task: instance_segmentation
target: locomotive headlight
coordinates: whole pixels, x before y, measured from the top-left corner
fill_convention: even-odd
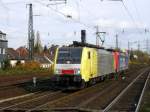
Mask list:
[[[58,74],[60,74],[60,70],[58,69],[56,69],[55,73]]]
[[[80,74],[80,69],[76,69],[76,74]]]

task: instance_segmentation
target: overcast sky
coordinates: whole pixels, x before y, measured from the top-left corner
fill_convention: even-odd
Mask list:
[[[34,16],[34,30],[35,32],[39,31],[42,43],[47,45],[56,44],[60,45],[72,43],[73,40],[80,40],[80,29],[87,29],[87,42],[95,44],[96,38],[95,32],[96,32],[95,26],[99,25],[99,30],[107,32],[105,36],[105,41],[104,46],[109,47],[115,47],[115,35],[118,34],[119,36],[119,46],[123,48],[127,48],[128,41],[136,41],[140,40],[142,48],[145,47],[143,42],[148,38],[150,39],[149,33],[144,34],[144,29],[150,27],[150,17],[149,13],[150,9],[150,0],[124,0],[124,6],[122,2],[118,2],[103,0],[103,2],[100,0],[67,0],[67,4],[55,5],[47,5],[55,3],[48,0],[0,0],[0,30],[8,34],[7,35],[9,47],[18,48],[16,47],[27,45],[28,19],[28,12],[29,10],[26,4],[33,3],[33,11],[34,15],[40,15],[38,16]],[[65,17],[65,15],[71,15],[72,19]],[[135,47],[138,45],[134,44],[133,47]]]

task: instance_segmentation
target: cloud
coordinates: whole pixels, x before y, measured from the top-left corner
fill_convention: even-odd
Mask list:
[[[118,28],[125,28],[130,29],[134,29],[138,27],[139,28],[145,28],[146,27],[143,23],[137,22],[139,21],[132,23],[134,22],[124,21],[120,21],[118,24]]]
[[[96,26],[97,25],[101,27],[114,27],[115,23],[115,21],[114,20],[106,19],[100,19],[102,18],[99,19],[94,22]]]
[[[101,19],[101,18],[97,20],[93,23],[96,25],[97,25],[102,29],[106,30],[110,32],[110,30],[116,31],[121,30],[119,31],[124,30],[129,31],[129,30],[134,32],[136,30],[143,31],[146,27],[146,25],[138,21],[134,23],[129,21],[123,20],[121,20],[117,21],[119,20],[107,19]]]
[[[57,44],[64,44],[73,40],[80,40],[80,33],[79,33],[81,29],[86,29],[87,31],[87,41],[95,43],[95,34],[96,30],[93,26],[99,25],[99,27],[100,31],[104,31],[108,32],[109,36],[107,37],[112,37],[112,40],[108,39],[112,43],[114,39],[113,35],[117,33],[115,32],[120,32],[125,31],[124,35],[127,39],[127,37],[131,38],[130,34],[135,33],[133,34],[135,35],[131,37],[137,37],[137,25],[138,27],[140,31],[144,31],[143,28],[147,26],[143,24],[138,21],[138,19],[134,16],[137,14],[133,11],[132,11],[134,7],[131,7],[130,1],[126,3],[135,18],[136,25],[132,22],[130,18],[124,13],[124,9],[122,9],[122,5],[119,4],[121,3],[111,2],[101,2],[97,0],[76,0],[79,4],[79,5],[74,2],[76,1],[67,1],[67,5],[48,6],[51,8],[49,8],[45,6],[51,2],[48,0],[24,0],[26,1],[20,0],[2,0],[4,4],[8,7],[9,11],[9,24],[6,24],[7,20],[7,11],[2,7],[0,7],[0,14],[1,12],[0,19],[0,30],[2,30],[8,34],[9,42],[10,47],[17,46],[15,45],[20,46],[25,43],[23,43],[23,41],[27,43],[28,20],[28,8],[26,8],[26,3],[33,3],[33,11],[35,15],[42,15],[39,17],[34,17],[34,30],[39,30],[41,33],[41,38],[44,44],[48,43],[49,42]],[[143,19],[149,26],[149,16],[147,10],[148,12],[149,7],[147,2],[137,1],[138,3],[142,2],[143,6],[139,5],[140,11],[143,12],[145,11],[147,13],[142,13]],[[7,2],[15,2],[17,3],[9,4],[5,4]],[[74,31],[76,31],[78,35],[74,36],[74,35]],[[35,1],[40,1],[44,4],[43,5],[37,2]],[[64,17],[70,15],[67,17],[73,18],[74,20]],[[81,24],[78,22],[80,19],[81,23],[85,23],[85,25]],[[92,26],[92,28],[89,28],[85,26]],[[60,12],[65,15],[66,16],[64,16],[59,13]],[[18,40],[17,42],[15,41]]]
[[[47,7],[45,6],[47,5],[43,6],[37,3],[34,3],[33,7],[33,11],[34,15],[38,15],[45,16],[49,14],[49,10],[51,10]]]

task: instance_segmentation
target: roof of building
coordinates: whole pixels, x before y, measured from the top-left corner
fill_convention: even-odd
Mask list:
[[[8,41],[9,40],[4,40],[0,38],[0,42],[4,42],[7,43]]]
[[[16,50],[21,58],[24,59],[28,59],[28,55],[29,53],[27,49],[28,48],[22,47],[20,47],[17,49]]]
[[[34,60],[37,61],[42,64],[51,64],[51,62],[46,58],[44,57],[46,56],[34,56]]]
[[[15,60],[20,60],[18,59],[24,60],[28,60],[28,56],[29,52],[28,52],[27,48],[23,47],[19,47],[19,48],[15,50],[16,49],[10,48],[7,49],[8,59]],[[51,64],[53,62],[54,54],[55,53],[51,53],[48,51],[49,52],[35,53],[34,56],[34,60],[40,62],[38,63],[47,64]]]
[[[5,33],[4,33],[1,31],[0,30],[0,34],[5,35],[7,34]]]
[[[16,60],[19,59],[19,55],[17,51],[12,48],[7,48],[8,59],[12,60]]]
[[[8,59],[13,60],[27,60],[28,59],[28,55],[25,49],[21,48],[19,48],[16,50],[12,48],[7,48],[7,51]]]

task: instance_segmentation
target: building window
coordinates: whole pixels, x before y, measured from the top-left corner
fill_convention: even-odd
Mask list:
[[[3,54],[3,48],[1,48],[1,54]]]
[[[5,49],[3,49],[3,54],[5,54]]]

